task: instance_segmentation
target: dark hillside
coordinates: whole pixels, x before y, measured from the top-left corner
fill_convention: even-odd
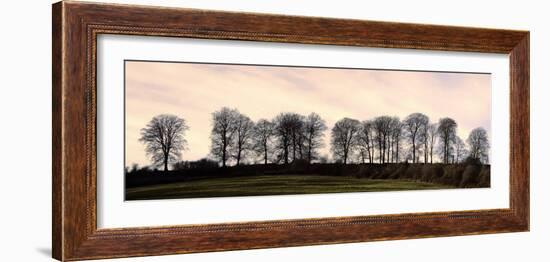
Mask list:
[[[411,164],[407,163],[375,164],[310,164],[297,162],[292,164],[282,165],[269,164],[265,165],[248,165],[219,168],[208,167],[202,168],[194,168],[164,172],[139,170],[125,175],[127,188],[207,179],[211,178],[234,177],[267,175],[272,176],[293,174],[294,176],[309,175],[350,177],[369,179],[404,180],[424,182],[446,185],[459,188],[490,187],[490,165],[484,165],[475,163],[453,164]]]

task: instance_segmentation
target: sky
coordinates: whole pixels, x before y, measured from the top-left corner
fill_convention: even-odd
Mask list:
[[[328,128],[323,137],[325,145],[320,151],[321,155],[330,155],[330,130],[336,121],[346,117],[363,121],[382,115],[396,116],[403,120],[410,113],[420,112],[426,114],[432,123],[449,116],[458,123],[457,133],[465,141],[470,131],[477,127],[485,127],[491,139],[491,74],[430,72],[328,68],[212,64],[138,61],[125,61],[125,156],[126,166],[136,163],[141,166],[149,165],[150,161],[144,150],[145,146],[139,141],[140,131],[154,116],[161,114],[172,114],[184,118],[189,128],[185,135],[188,149],[182,153],[182,160],[197,160],[208,156],[210,148],[211,114],[223,107],[235,108],[255,121],[262,118],[271,119],[281,112],[293,112],[306,115],[314,111],[325,120]]]

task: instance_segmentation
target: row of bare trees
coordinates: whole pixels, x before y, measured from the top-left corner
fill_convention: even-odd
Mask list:
[[[468,147],[457,134],[457,123],[452,118],[442,118],[436,123],[431,123],[429,117],[421,113],[414,113],[401,120],[397,117],[381,116],[369,120],[361,121],[349,118],[344,118],[336,122],[331,130],[330,145],[334,161],[346,164],[352,161],[364,163],[396,163],[405,161],[415,163],[433,163],[435,154],[442,163],[458,163],[468,156],[488,164],[489,139],[486,130],[479,128],[472,130],[467,140]],[[281,113],[271,120],[261,119],[255,123],[247,116],[234,109],[224,107],[212,114],[212,122],[210,155],[224,167],[231,164],[240,165],[244,162],[282,163],[286,164],[299,160],[309,163],[322,160],[319,150],[324,147],[323,138],[327,127],[325,122],[316,112],[306,116],[295,113]],[[146,152],[155,166],[162,166],[167,170],[168,164],[180,159],[182,151],[186,149],[185,131],[189,129],[184,119],[171,115],[160,115],[153,118],[141,132],[140,141],[146,145]]]
[[[450,118],[442,118],[436,123],[431,123],[429,117],[421,113],[414,113],[409,115],[402,122],[398,117],[382,116],[361,122],[355,119],[345,118],[337,122],[332,129],[331,138],[331,150],[336,160],[346,163],[354,156],[358,156],[362,163],[394,163],[405,161],[415,163],[433,163],[435,155],[439,156],[440,161],[444,163],[457,163],[469,156],[488,164],[489,139],[486,130],[479,128],[474,129],[470,134],[467,140],[470,151],[468,151],[464,142],[457,134],[457,122]],[[403,149],[408,149],[403,155]]]
[[[223,168],[230,160],[239,166],[245,157],[260,158],[263,163],[288,163],[299,159],[311,162],[318,158],[318,149],[323,146],[322,139],[323,132],[327,129],[325,122],[315,112],[305,116],[294,113],[281,113],[272,120],[260,119],[255,123],[248,117],[237,110],[224,107],[212,114],[211,149],[211,155],[221,163]]]

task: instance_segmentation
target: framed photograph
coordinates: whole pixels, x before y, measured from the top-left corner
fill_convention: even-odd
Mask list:
[[[506,30],[290,16],[75,2],[53,4],[53,257],[61,261],[370,241],[529,231],[529,32]]]

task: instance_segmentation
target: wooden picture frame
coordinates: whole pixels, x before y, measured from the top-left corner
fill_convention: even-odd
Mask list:
[[[105,4],[66,1],[53,4],[53,77],[52,84],[53,115],[52,119],[53,175],[53,258],[65,261],[74,260],[174,254],[198,252],[341,243],[525,231],[529,229],[529,32],[491,29],[335,19],[211,11],[187,9]],[[112,229],[97,229],[96,161],[96,42],[99,34],[110,34],[199,38],[392,48],[493,53],[509,54],[510,61],[510,207],[505,209],[364,216],[234,223]]]

